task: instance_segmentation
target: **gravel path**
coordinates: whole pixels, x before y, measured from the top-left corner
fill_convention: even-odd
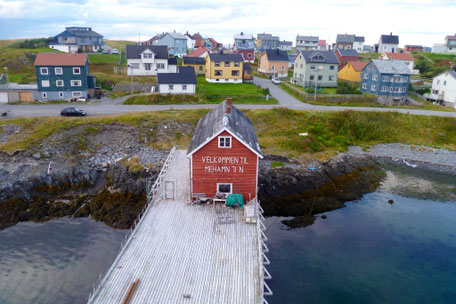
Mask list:
[[[355,146],[349,147],[347,154],[355,155],[366,154],[400,165],[403,165],[416,168],[449,173],[456,176],[456,151],[451,151],[444,149],[438,149],[422,146],[417,146],[396,143],[392,144],[378,144],[364,152],[362,147]]]

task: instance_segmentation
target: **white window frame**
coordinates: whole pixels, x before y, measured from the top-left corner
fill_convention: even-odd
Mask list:
[[[371,91],[376,91],[376,85],[371,85]]]
[[[363,76],[364,79],[369,79],[369,74],[365,73]]]
[[[140,64],[138,63],[131,63],[130,66],[131,69],[139,69],[140,68]]]
[[[232,136],[219,136],[218,139],[218,148],[232,148]],[[229,146],[226,146],[226,142],[225,139],[229,139]],[[221,144],[222,140],[223,138],[223,144]]]
[[[64,98],[64,92],[59,92],[59,98]]]
[[[61,67],[55,67],[55,75],[63,75],[63,68]]]
[[[362,86],[363,89],[367,89],[367,84],[365,83],[363,83]]]
[[[175,90],[174,89],[174,85],[173,84],[169,84],[168,86],[168,90],[171,91]]]
[[[165,64],[163,63],[156,63],[157,70],[158,69],[165,69]]]
[[[233,192],[232,193],[233,189],[233,184],[231,183],[217,183],[217,189],[216,187],[217,192],[229,194],[232,194]],[[220,192],[219,190],[219,186],[221,185],[230,185],[230,192]]]
[[[78,91],[73,91],[72,93],[72,97],[82,97],[82,92]]]
[[[72,87],[82,86],[82,81],[80,80],[71,80],[70,83]],[[75,84],[75,82],[77,83],[79,84]]]
[[[64,87],[64,80],[56,80],[56,87]],[[59,85],[59,82],[61,82],[61,85]]]
[[[41,67],[40,70],[40,74],[43,75],[49,75],[49,71],[47,67]]]
[[[187,85],[185,84],[182,85],[182,90],[185,91],[187,90]]]
[[[252,53],[248,53],[247,56],[248,58],[252,58]]]
[[[372,78],[373,81],[377,81],[378,79],[378,75],[373,75]]]
[[[81,73],[81,68],[79,67],[73,67],[73,74],[76,75],[80,75]],[[75,70],[78,69],[79,71],[77,74]]]
[[[42,92],[42,98],[47,99],[47,92]]]
[[[390,93],[394,92],[393,91],[393,87],[390,87],[389,90]]]
[[[50,81],[48,80],[42,80],[41,82],[41,86],[44,87],[50,87]]]

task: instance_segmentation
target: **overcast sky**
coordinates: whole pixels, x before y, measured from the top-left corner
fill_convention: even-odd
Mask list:
[[[456,0],[414,0],[400,1],[378,0],[320,0],[316,1],[302,0],[165,0],[156,1],[140,0],[135,1],[121,0],[0,0],[0,39],[46,37],[56,35],[64,30],[64,26],[88,26],[108,39],[120,39],[137,41],[140,33],[141,41],[151,38],[154,34],[168,31],[187,32],[192,33],[199,32],[206,37],[212,37],[226,44],[232,43],[234,33],[241,32],[255,34],[265,32],[280,36],[281,40],[295,40],[297,34],[318,36],[334,43],[337,33],[345,33],[365,36],[367,45],[377,43],[380,35],[392,33],[399,35],[400,46],[407,44],[418,44],[430,46],[435,43],[443,43],[445,36],[456,34]]]

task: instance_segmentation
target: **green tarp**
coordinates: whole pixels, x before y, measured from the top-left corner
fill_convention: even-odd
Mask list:
[[[244,206],[244,203],[242,194],[230,194],[226,199],[226,205],[232,207],[237,205],[241,208],[245,207]]]

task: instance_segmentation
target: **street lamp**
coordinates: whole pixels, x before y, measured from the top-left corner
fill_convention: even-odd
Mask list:
[[[9,80],[8,69],[9,68],[5,67],[4,68],[6,72],[7,88],[6,86],[7,92],[7,96],[8,102],[9,104],[10,96],[10,92],[9,87],[10,89]]]
[[[131,95],[133,95],[133,71],[132,64],[128,64],[129,65],[127,65],[129,69],[130,67],[131,75]]]

